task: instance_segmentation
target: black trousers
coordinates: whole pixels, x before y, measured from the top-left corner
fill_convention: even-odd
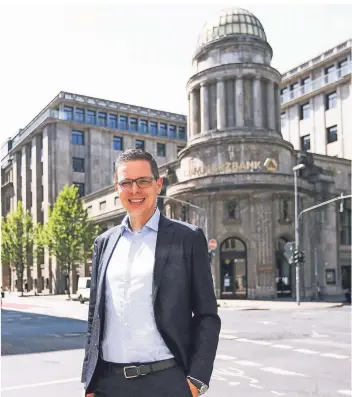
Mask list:
[[[151,373],[147,375],[131,379],[127,379],[122,375],[118,374],[100,363],[98,363],[97,373],[94,382],[93,391],[96,397],[183,397],[193,397],[183,369],[178,365],[168,369]]]

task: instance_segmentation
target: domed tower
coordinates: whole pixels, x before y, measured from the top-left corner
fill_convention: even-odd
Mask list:
[[[212,20],[205,24],[199,38],[195,54],[193,58],[193,75],[188,82],[187,87],[189,103],[189,116],[188,139],[190,143],[198,142],[212,136],[230,132],[232,135],[281,136],[280,127],[280,88],[281,74],[270,66],[273,53],[271,48],[267,41],[265,32],[259,20],[251,13],[242,9],[232,9],[222,11]]]
[[[189,104],[188,127],[188,146],[179,152],[178,162],[169,165],[170,176],[165,207],[167,215],[196,224],[201,226],[209,239],[216,239],[218,244],[212,259],[212,268],[217,298],[257,298],[278,296],[278,279],[283,281],[285,291],[294,291],[294,278],[289,264],[285,260],[283,249],[285,241],[292,241],[294,234],[294,205],[292,168],[295,163],[293,146],[282,138],[280,128],[280,101],[279,86],[281,77],[279,72],[270,66],[273,53],[260,22],[251,12],[240,9],[224,10],[203,27],[193,59],[193,74],[187,84]],[[308,190],[310,186],[302,186]]]

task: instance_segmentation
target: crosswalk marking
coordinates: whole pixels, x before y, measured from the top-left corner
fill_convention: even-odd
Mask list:
[[[293,350],[300,353],[309,354],[319,354],[319,352],[307,349],[295,349]]]
[[[288,345],[282,344],[274,344],[271,346],[275,348],[286,349],[293,349],[293,347]]]
[[[236,360],[236,364],[244,366],[248,366],[252,367],[261,366],[261,364],[259,363],[246,360]]]
[[[325,357],[341,359],[348,359],[349,357],[345,355],[343,355],[332,353],[322,353],[321,356]]]
[[[280,375],[295,376],[305,377],[305,375],[303,374],[290,371],[277,368],[271,367],[265,367],[259,369],[266,372],[269,372]]]
[[[338,390],[338,393],[346,396],[352,396],[352,391],[350,390]]]
[[[286,394],[284,393],[283,393],[275,391],[272,390],[271,393],[276,395],[283,396]]]
[[[236,358],[236,357],[223,354],[218,354],[217,353],[216,358],[223,360],[235,360]]]

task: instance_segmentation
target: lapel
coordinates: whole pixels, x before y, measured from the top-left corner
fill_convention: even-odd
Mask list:
[[[114,249],[121,235],[121,228],[122,227],[118,226],[116,231],[110,237],[103,255],[101,266],[99,273],[98,287],[98,291],[101,291],[102,285],[105,278],[105,274],[106,270]]]
[[[172,222],[161,214],[159,222],[157,238],[155,253],[155,260],[153,278],[153,288],[152,293],[153,305],[155,302],[157,294],[161,281],[163,273],[164,268],[168,257],[171,246],[172,239],[174,234],[174,228],[170,226],[172,226]]]

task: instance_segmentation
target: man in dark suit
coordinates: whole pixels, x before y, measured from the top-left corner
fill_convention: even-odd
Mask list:
[[[177,397],[198,396],[208,389],[219,339],[220,325],[209,262],[206,237],[200,228],[164,217],[156,207],[157,197],[162,188],[162,180],[159,176],[157,164],[151,154],[140,150],[134,149],[123,152],[115,163],[114,185],[127,214],[121,225],[108,230],[96,239],[93,252],[87,340],[82,375],[87,395],[110,397]]]

